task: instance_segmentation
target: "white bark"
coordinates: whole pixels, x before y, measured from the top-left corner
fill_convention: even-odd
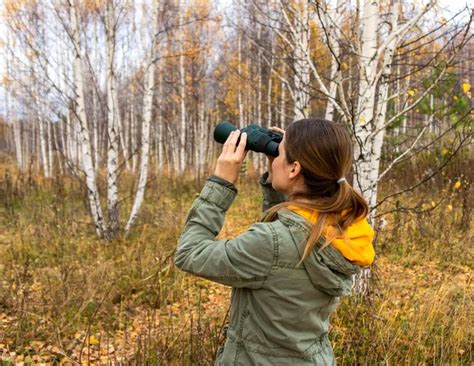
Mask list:
[[[370,188],[372,185],[371,177],[374,173],[372,149],[374,141],[368,139],[373,127],[374,120],[374,111],[376,91],[377,59],[377,29],[379,22],[379,5],[378,1],[372,0],[364,0],[364,10],[360,25],[361,31],[361,52],[359,60],[359,74],[360,72],[358,105],[354,123],[354,130],[356,142],[354,152],[354,156],[356,175],[355,185],[364,195],[370,203],[373,199],[373,195]]]
[[[153,2],[152,19],[153,23],[152,27],[153,31],[153,35],[146,74],[146,84],[144,96],[143,116],[140,163],[140,173],[137,191],[131,213],[125,229],[127,233],[136,220],[144,198],[146,186],[149,167],[150,131],[152,116],[153,99],[155,87],[155,70],[157,57],[156,53],[159,15],[159,10],[158,1]]]
[[[41,156],[41,161],[44,174],[46,178],[50,178],[51,176],[49,168],[48,156],[47,147],[47,138],[45,129],[45,125],[47,122],[42,118],[41,111],[37,110],[37,118],[39,138]]]
[[[25,166],[23,156],[21,127],[20,122],[16,116],[12,119],[10,112],[10,106],[15,111],[15,101],[13,100],[10,102],[9,92],[5,92],[5,105],[6,119],[7,123],[11,123],[13,126],[13,132],[15,151],[17,166],[21,172],[25,169]],[[7,80],[10,80],[11,63],[10,62],[11,54],[10,52],[5,56],[6,70],[6,76]],[[11,46],[11,41],[10,36],[11,35],[7,34],[7,45],[9,49]],[[10,104],[10,103],[14,105],[12,106]]]
[[[49,167],[47,147],[47,138],[45,128],[46,121],[44,120],[43,115],[42,107],[39,99],[41,90],[40,92],[39,82],[37,78],[34,62],[35,62],[34,58],[30,58],[31,78],[34,85],[33,99],[35,107],[35,117],[38,128],[39,139],[40,155],[41,164],[43,169],[44,176],[47,178],[51,177]]]
[[[245,124],[244,117],[244,112],[243,93],[242,86],[244,85],[243,81],[242,68],[242,37],[240,32],[239,31],[238,38],[238,75],[239,79],[238,88],[238,97],[239,119],[239,123],[238,127],[243,128]]]
[[[71,163],[77,163],[75,154],[74,156],[75,151],[74,144],[74,136],[75,131],[73,127],[73,124],[75,120],[72,116],[71,108],[68,108],[66,117],[67,119],[65,133],[65,140],[66,152],[67,160]]]
[[[97,114],[98,110],[98,107],[96,103],[97,98],[95,88],[92,91],[92,106],[93,110],[92,113],[92,119],[93,133],[92,132],[93,141],[94,166],[97,173],[100,165],[100,159],[99,142],[100,138],[99,129],[99,122]]]
[[[179,143],[179,135],[178,128],[174,125],[169,125],[169,137],[173,144],[168,144],[167,149],[169,156],[169,166],[171,171],[173,171],[173,168],[179,166],[179,149],[175,148]],[[178,108],[174,106],[172,114],[172,120],[177,120],[178,116]]]
[[[186,112],[186,78],[185,61],[184,32],[184,28],[180,28],[179,33],[180,53],[179,64],[180,86],[180,125],[179,134],[180,138],[179,149],[179,168],[178,173],[181,174],[183,173],[186,167]],[[185,10],[184,1],[180,1],[179,18],[179,23],[181,27],[182,27],[184,20],[184,12]]]
[[[106,233],[96,180],[94,168],[92,162],[90,137],[85,109],[83,77],[80,33],[80,23],[77,5],[77,0],[71,0],[69,3],[72,29],[73,35],[72,39],[74,48],[74,61],[73,65],[74,79],[75,104],[76,108],[76,117],[80,125],[80,138],[82,167],[85,175],[89,201],[93,220],[94,221],[97,234],[101,237]]]
[[[345,6],[346,2],[343,0],[337,0],[336,8],[327,12],[321,12],[322,26],[326,29],[328,45],[330,47],[331,55],[331,67],[329,83],[329,91],[328,100],[325,113],[325,119],[332,121],[334,118],[334,105],[330,100],[335,100],[336,98],[337,90],[341,80],[340,65],[340,51],[341,53],[340,43],[343,15],[345,11]]]
[[[159,108],[157,118],[156,144],[157,154],[157,174],[163,170],[164,160],[163,137],[164,139],[163,114],[161,108]],[[163,98],[163,74],[162,70],[158,70],[159,73],[158,78],[158,97],[159,99]]]
[[[118,190],[118,160],[119,138],[119,113],[116,83],[115,53],[116,41],[116,23],[115,6],[114,1],[110,0],[107,3],[105,27],[107,42],[107,106],[108,126],[107,141],[108,139],[107,160],[107,194],[109,227],[109,231],[112,236],[116,235],[119,227]]]
[[[281,90],[280,111],[280,128],[285,129],[286,127],[286,95],[287,85],[284,80],[281,80]],[[283,68],[282,73],[284,74],[286,69],[286,65],[287,64],[283,63]]]
[[[135,115],[134,110],[134,104],[131,105],[130,121],[130,144],[131,148],[132,166],[131,168],[133,173],[136,173],[137,169],[138,161],[138,122]]]
[[[98,98],[95,86],[92,90],[92,119],[92,130],[94,162],[94,166],[97,173],[100,165],[100,142],[99,119],[98,113],[99,111],[99,107],[97,101]],[[97,65],[100,64],[97,49],[93,53],[93,65]],[[94,34],[95,44],[98,45],[98,37],[97,26],[94,25]]]
[[[47,132],[46,136],[47,144],[48,158],[49,168],[49,172],[50,176],[53,176],[54,174],[53,168],[54,164],[53,147],[53,134],[52,129],[53,127],[51,122],[47,121],[46,124]]]
[[[206,146],[208,142],[206,117],[205,112],[205,102],[203,102],[198,106],[199,110],[198,120],[197,149],[197,160],[198,180],[202,177],[205,172],[206,158]]]
[[[273,47],[271,47],[270,52],[271,53],[270,58],[271,56],[270,63],[270,70],[268,82],[267,95],[267,127],[269,127],[276,124],[272,122],[272,91],[273,83],[272,85],[273,77],[274,58],[273,51]]]
[[[295,72],[294,77],[294,90],[295,94],[294,111],[295,120],[298,120],[307,117],[309,113],[309,95],[310,67],[308,62],[310,34],[309,25],[308,5],[303,4],[301,12],[295,10],[295,14],[294,36],[296,41],[294,44],[293,52],[294,68]]]
[[[20,170],[24,170],[25,168],[25,164],[23,158],[22,141],[21,126],[20,121],[16,118],[15,118],[12,123],[13,123],[13,127],[15,143],[15,148],[17,164]]]
[[[51,125],[52,130],[52,135],[57,158],[57,163],[60,175],[64,175],[65,171],[64,173],[63,159],[61,159],[61,155],[65,153],[61,151],[61,147],[60,147],[58,134],[59,132],[60,135],[61,131],[60,127],[62,123],[61,121],[59,122]]]
[[[129,150],[130,134],[129,132],[130,130],[128,126],[124,126],[125,123],[122,118],[118,118],[118,134],[120,139],[119,141],[122,148],[123,149],[121,149],[124,161],[125,168],[128,173],[131,169],[129,161],[130,156],[129,155]],[[134,103],[132,100],[131,104],[133,107]],[[129,112],[132,113],[134,112]]]

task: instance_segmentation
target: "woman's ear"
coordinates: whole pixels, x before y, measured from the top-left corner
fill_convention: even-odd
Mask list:
[[[299,176],[301,172],[301,164],[297,161],[293,161],[291,169],[289,173],[289,178],[292,179],[293,179]]]

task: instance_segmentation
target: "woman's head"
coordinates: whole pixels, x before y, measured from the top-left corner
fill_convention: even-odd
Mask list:
[[[291,124],[285,132],[285,136],[279,148],[280,155],[272,162],[272,184],[275,189],[288,195],[290,203],[299,203],[306,207],[316,209],[319,213],[319,219],[310,237],[313,242],[318,240],[325,225],[330,225],[344,231],[352,222],[358,218],[367,216],[368,206],[365,200],[344,178],[349,175],[351,169],[353,151],[351,137],[343,126],[323,119],[302,119]]]
[[[307,197],[329,197],[335,194],[339,187],[338,180],[348,174],[351,168],[352,160],[352,144],[350,136],[342,126],[332,122],[320,119],[304,119],[295,122],[289,126],[279,149],[280,154],[272,164],[274,188],[290,195],[303,195]],[[304,192],[301,191],[299,179],[304,183]]]

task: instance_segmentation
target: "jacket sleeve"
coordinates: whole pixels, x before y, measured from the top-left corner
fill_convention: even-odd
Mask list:
[[[186,220],[185,226],[181,235],[175,257],[175,265],[184,271],[227,285],[234,287],[260,288],[270,272],[272,266],[274,251],[274,230],[269,223],[257,223],[248,230],[232,240],[216,240],[216,237],[221,230],[226,212],[232,203],[237,193],[233,190],[212,180],[208,180],[200,194],[194,202]]]
[[[271,182],[269,182],[268,177],[268,172],[265,172],[262,176],[260,180],[260,187],[261,185],[263,195],[262,212],[263,213],[269,209],[277,204],[287,201],[287,196],[273,189]]]

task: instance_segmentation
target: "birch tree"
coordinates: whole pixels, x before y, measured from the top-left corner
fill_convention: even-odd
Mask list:
[[[186,79],[185,56],[184,33],[184,29],[182,26],[184,23],[184,12],[185,6],[183,0],[178,1],[179,15],[179,22],[180,28],[178,32],[179,36],[178,40],[180,53],[179,58],[179,79],[180,101],[180,125],[179,152],[179,166],[178,170],[179,174],[183,173],[186,167],[186,121],[187,117],[186,100]]]
[[[309,114],[309,97],[310,73],[308,59],[310,53],[309,46],[310,35],[309,22],[309,8],[302,2],[298,2],[299,8],[293,9],[293,21],[290,19],[289,8],[284,6],[280,0],[281,9],[287,22],[291,29],[294,42],[293,45],[294,89],[294,115],[295,120],[306,118]]]
[[[83,62],[81,46],[80,25],[80,19],[78,9],[77,0],[69,0],[69,5],[71,24],[72,39],[74,54],[73,70],[74,80],[74,103],[75,117],[79,121],[80,135],[81,157],[83,172],[85,176],[91,213],[97,234],[101,237],[105,236],[107,231],[105,226],[96,179],[95,171],[93,166],[91,149],[90,136],[85,109],[85,101],[83,79]]]
[[[105,24],[107,48],[107,102],[108,130],[107,136],[108,140],[107,159],[107,199],[109,218],[109,228],[110,235],[115,236],[119,228],[118,188],[118,172],[119,138],[119,127],[121,124],[119,120],[120,116],[118,103],[115,59],[116,49],[116,26],[118,22],[116,15],[116,1],[107,1],[105,19]]]
[[[143,109],[142,138],[141,142],[140,169],[138,185],[132,209],[125,230],[128,232],[137,218],[139,210],[143,202],[147,181],[149,166],[150,136],[150,132],[152,117],[153,98],[155,89],[155,74],[156,64],[159,58],[157,53],[159,18],[159,5],[158,0],[153,2],[152,15],[152,42],[149,53],[146,71],[146,77],[144,94]]]

